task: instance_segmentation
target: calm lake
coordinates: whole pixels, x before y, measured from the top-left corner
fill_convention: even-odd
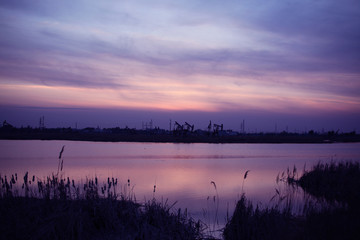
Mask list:
[[[138,202],[142,202],[153,198],[167,200],[169,204],[176,202],[175,208],[187,209],[194,218],[206,219],[211,217],[217,207],[213,200],[213,196],[218,196],[219,201],[218,210],[218,220],[223,223],[225,219],[227,210],[232,214],[236,201],[243,191],[249,199],[256,203],[260,202],[264,205],[268,204],[277,187],[276,178],[278,174],[296,165],[300,174],[305,166],[308,171],[317,162],[343,161],[347,160],[360,161],[360,143],[314,144],[183,144],[161,143],[117,143],[61,141],[40,141],[0,140],[0,175],[10,175],[16,173],[21,177],[28,171],[30,176],[34,175],[40,178],[44,178],[57,171],[59,153],[63,145],[66,146],[63,154],[64,164],[64,175],[81,183],[87,178],[97,177],[104,182],[110,177],[117,178],[122,186],[126,186],[129,178]],[[243,183],[244,174],[247,170],[251,170]],[[211,182],[211,181],[216,182],[217,192]],[[154,184],[157,188],[154,194]]]

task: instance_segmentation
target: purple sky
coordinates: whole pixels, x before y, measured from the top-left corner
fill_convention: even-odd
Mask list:
[[[301,131],[316,129],[349,131],[360,130],[360,2],[356,0],[284,0],[190,1],[100,1],[96,0],[78,1],[41,1],[0,1],[0,121],[6,120],[16,126],[37,126],[40,116],[45,116],[45,124],[49,127],[74,127],[77,121],[79,127],[95,126],[106,127],[126,126],[140,128],[143,122],[153,119],[156,126],[168,128],[170,119],[174,121],[194,123],[196,128],[205,129],[209,121],[224,124],[226,129],[239,130],[241,121],[245,118],[247,131],[274,131],[276,124],[278,130]]]

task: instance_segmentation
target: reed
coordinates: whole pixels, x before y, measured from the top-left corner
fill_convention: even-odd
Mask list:
[[[74,180],[58,178],[54,175],[45,179],[34,182],[35,176],[29,181],[27,172],[24,177],[24,187],[28,185],[28,190],[24,191],[17,190],[19,184],[13,174],[10,179],[6,176],[0,176],[1,185],[0,192],[0,230],[2,239],[133,239],[205,239],[204,231],[205,227],[203,223],[194,220],[184,211],[174,208],[175,204],[160,203],[154,199],[141,204],[136,202],[131,191],[116,193],[117,178],[110,178],[100,187],[98,179],[86,179],[82,186],[75,184]],[[123,189],[132,189],[130,179]]]
[[[359,162],[353,162],[349,161],[345,162],[335,162],[333,161],[329,163],[319,163],[313,167],[311,171],[305,172],[297,182],[304,190],[317,197],[326,199],[327,201],[334,202],[339,202],[347,205],[354,210],[359,210],[360,194],[360,166]]]
[[[18,175],[14,174],[9,178],[0,174],[0,239],[151,239],[206,239],[204,232],[205,226],[202,222],[193,219],[184,211],[174,209],[175,204],[159,203],[155,198],[142,204],[136,202],[134,191],[129,177],[119,192],[118,179],[113,177],[101,184],[96,176],[80,184],[69,178],[65,178],[63,172],[63,161],[64,145],[59,153],[57,172],[43,179],[32,176],[32,179],[27,171],[23,178],[23,183],[18,182]],[[155,193],[156,183],[153,188]]]
[[[293,214],[289,209],[292,208],[291,204],[284,208],[276,206],[268,207],[263,207],[255,206],[243,195],[237,204],[232,217],[227,223],[223,232],[223,237],[225,240],[234,239],[358,239],[360,232],[360,225],[359,214],[342,207],[337,208],[327,205],[318,208],[318,204],[313,204],[313,202],[309,202],[304,212],[300,215]]]
[[[243,195],[244,191],[243,188],[244,190],[244,184],[246,177],[247,179],[248,174],[250,171],[251,170],[247,170],[244,175],[242,185],[242,190],[241,191]]]
[[[233,215],[227,223],[223,232],[224,239],[357,239],[360,235],[360,216],[358,195],[360,190],[358,183],[360,177],[359,164],[351,162],[342,162],[338,163],[333,162],[324,164],[319,163],[313,167],[311,171],[304,171],[300,178],[296,167],[289,169],[276,177],[277,183],[282,183],[281,187],[275,188],[275,194],[271,199],[275,204],[263,207],[255,206],[242,195],[236,206]],[[299,187],[304,188],[305,192],[302,192],[302,207],[296,206],[297,195],[301,192]]]
[[[252,203],[246,199],[245,195],[242,195],[240,199],[237,203],[233,215],[230,220],[226,225],[223,234],[224,239],[286,239],[295,239],[298,232],[294,224],[295,220],[288,212],[280,210],[276,208],[268,208],[262,209],[258,206],[254,207]]]
[[[216,183],[213,181],[211,181],[210,184],[213,188],[215,192],[212,196],[210,194],[207,198],[207,209],[203,209],[203,215],[206,220],[207,218],[207,226],[206,230],[207,230],[209,236],[214,235],[215,235],[220,231],[219,228],[219,221],[218,217],[219,207],[219,200],[220,202],[219,195],[217,189]],[[212,215],[211,212],[215,212]],[[211,210],[213,209],[214,211]]]

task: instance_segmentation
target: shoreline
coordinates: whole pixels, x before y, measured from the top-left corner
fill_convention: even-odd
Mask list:
[[[80,141],[103,142],[141,142],[164,143],[217,143],[221,144],[230,143],[258,143],[283,144],[287,143],[302,144],[319,144],[360,142],[360,134],[335,134],[337,135],[319,134],[314,135],[308,134],[281,133],[281,134],[270,133],[226,135],[211,135],[190,133],[182,135],[175,135],[169,132],[149,132],[139,130],[115,133],[97,132],[87,132],[64,129],[66,130],[51,129],[32,131],[26,131],[18,128],[17,131],[0,131],[0,139],[5,140],[59,140]]]

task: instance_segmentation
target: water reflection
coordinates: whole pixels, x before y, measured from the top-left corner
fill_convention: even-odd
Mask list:
[[[243,190],[248,199],[258,202],[268,203],[275,191],[277,174],[294,165],[301,169],[305,164],[309,168],[319,161],[344,160],[360,161],[360,144],[356,143],[346,144],[225,144],[177,144],[143,143],[104,143],[60,141],[0,141],[0,171],[1,175],[17,173],[21,176],[27,171],[32,175],[43,178],[57,171],[58,155],[61,148],[65,144],[64,159],[64,176],[80,181],[97,176],[100,180],[105,182],[109,176],[118,178],[120,185],[126,185],[129,178],[138,201],[152,198],[154,185],[156,185],[155,198],[160,199],[167,199],[170,203],[178,201],[176,207],[187,208],[193,216],[205,219],[215,212],[216,205],[211,200],[215,196],[219,196],[219,221],[224,223],[227,211],[231,213]],[[244,172],[251,169],[242,189]],[[217,188],[217,194],[210,182],[215,181]],[[207,216],[203,216],[206,211]]]

